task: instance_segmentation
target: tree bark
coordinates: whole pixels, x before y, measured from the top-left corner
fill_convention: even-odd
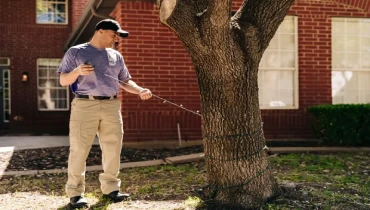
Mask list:
[[[259,63],[264,52],[287,13],[294,0],[246,0],[232,18],[231,15],[231,0],[159,0],[160,20],[175,32],[190,55],[197,74],[201,97],[202,113],[202,128],[208,181],[208,185],[203,191],[219,206],[230,207],[236,209],[255,209],[268,200],[279,194],[278,184],[270,172],[265,145],[258,95],[258,71]]]

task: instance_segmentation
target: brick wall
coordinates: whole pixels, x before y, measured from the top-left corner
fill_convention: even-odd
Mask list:
[[[88,0],[69,0],[73,2],[69,3],[71,4],[71,10],[70,8],[71,14],[71,24],[72,28],[74,28],[79,20],[87,4]]]
[[[121,1],[111,15],[115,17],[121,24],[124,29],[130,32],[129,38],[122,40],[117,48],[123,55],[133,80],[143,87],[147,87],[151,89],[153,93],[167,100],[180,104],[189,109],[194,110],[200,110],[200,99],[196,76],[194,72],[190,58],[184,49],[181,43],[175,35],[166,27],[160,24],[158,11],[154,4],[149,2],[127,2]],[[199,116],[185,112],[180,109],[175,107],[156,98],[148,101],[142,101],[135,95],[126,93],[122,93],[122,112],[124,120],[125,141],[169,140],[178,140],[177,123],[179,125],[183,140],[201,140],[201,124]]]
[[[24,121],[10,120],[10,133],[37,133],[68,134],[68,127],[69,111],[59,112],[45,112],[37,111],[37,85],[36,58],[62,58],[64,53],[62,48],[71,33],[71,27],[75,26],[88,0],[69,1],[69,25],[44,25],[36,24],[36,5],[26,0],[0,2],[0,57],[10,57],[12,117],[22,116]],[[331,104],[331,24],[330,17],[337,16],[348,17],[352,16],[361,17],[369,17],[370,1],[366,0],[328,0],[323,2],[315,0],[297,0],[292,7],[289,15],[298,15],[299,33],[299,110],[262,110],[265,134],[268,139],[283,139],[312,138],[310,121],[307,112],[307,107],[317,104]],[[200,110],[200,100],[196,76],[189,57],[180,42],[171,30],[160,23],[158,10],[151,2],[127,1],[121,1],[112,13],[117,20],[122,23],[122,27],[130,32],[130,37],[122,40],[118,47],[124,56],[128,67],[133,77],[140,85],[150,88],[154,94],[193,110]],[[169,140],[177,140],[177,125],[179,123],[183,140],[201,140],[201,123],[199,117],[154,98],[148,101],[141,101],[134,95],[121,92],[122,108],[126,141]],[[26,70],[29,74],[30,81],[26,83],[21,83],[21,73]],[[234,12],[240,6],[241,0],[232,2]]]
[[[369,17],[369,1],[363,0],[354,0],[350,1],[346,0],[330,1],[321,2],[313,0],[300,0],[295,2],[288,14],[298,16],[299,56],[299,110],[271,111],[263,111],[262,113],[265,123],[266,138],[308,138],[312,137],[311,128],[311,124],[307,108],[314,105],[321,104],[332,104],[331,88],[331,17]],[[363,9],[359,7],[361,5]]]
[[[36,24],[36,1],[21,0],[17,1],[0,1],[1,14],[0,27],[0,57],[9,57],[11,64],[10,68],[11,84],[11,118],[18,116],[23,117],[23,121],[10,120],[10,129],[16,132],[26,133],[31,132],[33,128],[41,130],[44,121],[53,121],[67,122],[65,116],[69,112],[39,112],[37,106],[37,80],[36,63],[38,58],[59,58],[63,56],[62,46],[71,31],[69,25],[54,25]],[[22,72],[27,71],[29,75],[29,81],[25,83],[21,82]]]
[[[36,24],[36,1],[19,0],[17,1],[0,1],[0,57],[10,57],[11,93],[11,120],[9,124],[9,133],[23,133],[42,134],[46,133],[55,134],[68,134],[68,127],[69,111],[61,111],[55,112],[51,111],[38,111],[37,92],[37,58],[62,58],[64,54],[63,47],[71,32],[71,24],[66,25]],[[68,23],[76,22],[77,18],[82,13],[83,5],[87,0],[81,0],[82,4],[75,1],[68,5],[69,14],[74,14],[73,18],[69,15]],[[29,81],[25,83],[21,81],[23,71],[29,72]],[[13,119],[17,116],[21,116],[23,121]],[[77,7],[76,12],[72,12],[73,7]]]
[[[311,130],[311,122],[306,109],[310,106],[320,104],[331,104],[331,17],[335,16],[352,17],[367,17],[370,6],[369,0],[343,0],[322,2],[314,0],[297,0],[293,5],[288,15],[298,15],[299,57],[299,110],[262,110],[265,135],[267,139],[302,139],[313,138]],[[118,48],[123,54],[131,74],[140,85],[150,88],[154,93],[164,98],[194,110],[200,110],[198,86],[195,73],[189,57],[173,32],[159,22],[158,11],[152,3],[144,2],[133,2],[121,1],[112,14],[121,23],[122,27],[130,32],[130,37],[122,41]],[[124,139],[128,141],[161,140],[173,140],[177,138],[176,124],[180,122],[182,134],[190,140],[201,139],[200,118],[170,105],[164,104],[159,100],[141,101],[135,96],[122,92],[122,110],[125,121],[124,128],[126,132]],[[241,4],[241,0],[233,2],[233,10],[236,11]]]

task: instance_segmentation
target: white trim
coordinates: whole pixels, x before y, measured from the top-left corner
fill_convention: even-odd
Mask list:
[[[369,72],[370,70],[370,69],[351,69],[337,68],[332,68],[332,71],[347,71],[362,72]]]
[[[7,63],[5,64],[0,63],[0,66],[10,66],[10,59],[7,57],[0,57],[0,59],[6,59],[7,61]]]
[[[58,86],[52,87],[49,89],[60,90],[65,90],[66,92],[66,98],[62,98],[62,100],[66,100],[66,108],[48,109],[44,108],[40,108],[39,104],[40,104],[39,94],[39,90],[48,89],[40,86],[39,82],[40,78],[43,79],[47,79],[51,77],[41,77],[39,75],[40,71],[39,70],[39,63],[42,62],[46,61],[55,60],[59,62],[60,63],[62,59],[56,58],[38,58],[36,63],[37,67],[37,98],[38,110],[41,111],[69,111],[70,107],[69,101],[69,89],[68,85],[67,87]],[[59,77],[52,77],[52,79],[56,79],[59,80]],[[55,72],[57,71],[58,66],[56,65],[52,67],[56,67]],[[59,100],[59,98],[56,99]]]
[[[276,106],[276,107],[260,105],[260,109],[266,109],[271,110],[280,109],[284,110],[285,109],[298,109],[299,107],[299,59],[298,48],[299,50],[298,41],[298,17],[296,16],[288,16],[286,17],[290,17],[293,19],[294,29],[294,33],[285,33],[281,34],[275,33],[279,36],[288,34],[293,35],[294,35],[294,40],[295,44],[294,48],[295,58],[294,68],[290,67],[259,67],[259,71],[288,71],[293,72],[293,105],[283,106]],[[279,42],[279,49],[274,49],[274,51],[283,52],[292,52],[289,50],[282,50],[280,49],[281,47]],[[280,89],[283,90],[285,89]]]
[[[298,17],[296,17],[294,18],[295,30],[295,35],[296,49],[296,53],[295,68],[296,66],[294,78],[295,79],[294,83],[295,87],[294,98],[294,102],[295,104],[294,109],[298,109],[299,107],[299,51],[298,53],[299,47],[298,30]]]
[[[9,120],[6,120],[5,117],[5,112],[8,111],[9,113],[9,118],[10,120],[11,110],[11,78],[10,71],[9,69],[5,69],[2,71],[3,77],[3,93],[5,92],[5,89],[9,89],[8,90],[8,109],[5,108],[6,104],[6,101],[5,94],[3,94],[3,118],[3,122],[9,122]],[[6,71],[8,74],[8,79],[7,77],[8,82],[8,86],[9,87],[5,88],[4,81],[4,77]]]
[[[370,18],[337,17],[333,17],[331,20],[332,32],[332,60],[331,79],[332,81],[331,86],[332,104],[355,103],[369,103],[370,99],[366,99],[370,96],[370,88],[365,89],[360,87],[361,82],[369,83],[364,79],[363,74],[367,72],[367,77],[370,73],[370,68],[368,62],[363,63],[367,57],[370,57],[370,46],[369,42],[362,44],[363,38],[370,38],[368,34],[370,25]],[[339,45],[335,45],[337,37],[342,37],[344,40],[343,46],[348,46],[348,41],[358,40],[357,45],[357,49],[355,48],[350,50],[342,49],[337,50]],[[358,62],[346,63],[348,59],[347,55],[358,54]],[[353,24],[357,24],[358,31],[351,31],[348,27],[348,23]],[[335,24],[342,24],[339,31],[343,33],[341,34],[336,33],[334,25]],[[345,59],[341,65],[336,65],[335,61],[339,61],[340,57],[335,56],[341,55]],[[351,84],[351,80],[352,84],[357,84],[353,89],[347,85]],[[368,27],[361,27],[361,23],[365,23]],[[360,97],[367,97],[361,101]],[[340,66],[338,68],[334,66]],[[354,77],[355,81],[352,81]],[[340,97],[337,100],[336,97]],[[369,51],[366,49],[369,48]]]

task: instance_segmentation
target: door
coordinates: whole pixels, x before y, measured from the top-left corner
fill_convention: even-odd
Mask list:
[[[2,130],[7,129],[10,116],[10,74],[9,67],[7,66],[0,66],[0,130]]]

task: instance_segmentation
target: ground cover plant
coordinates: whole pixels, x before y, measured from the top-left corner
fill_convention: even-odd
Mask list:
[[[366,210],[370,209],[370,153],[349,153],[323,154],[306,153],[302,154],[285,154],[273,155],[269,157],[271,168],[281,187],[281,195],[272,202],[264,205],[262,209],[266,210],[299,209],[351,209]],[[206,184],[205,175],[205,166],[203,161],[178,165],[163,165],[140,168],[124,169],[120,175],[122,182],[122,191],[131,193],[132,197],[130,201],[119,203],[110,203],[106,200],[102,200],[99,188],[98,176],[99,172],[87,172],[87,181],[86,197],[90,204],[89,209],[169,209],[173,210],[202,209],[217,209],[212,203],[204,202],[197,190],[202,188]],[[28,176],[3,176],[0,181],[0,202],[3,209],[59,209],[64,210],[68,209],[68,199],[64,194],[64,185],[66,181],[66,173],[58,174],[43,174]]]

